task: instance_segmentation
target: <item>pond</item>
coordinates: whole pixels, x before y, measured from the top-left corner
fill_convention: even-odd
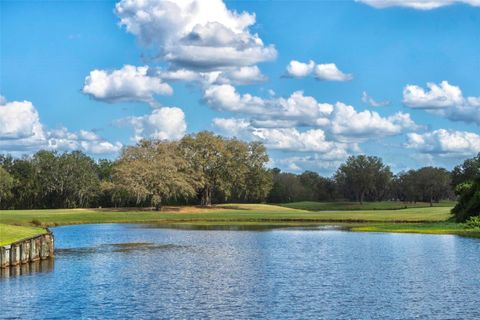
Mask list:
[[[318,229],[276,229],[263,231],[217,230],[184,230],[146,227],[124,224],[105,224],[101,225],[83,225],[53,228],[57,250],[54,262],[39,264],[26,270],[4,274],[0,279],[1,309],[0,318],[44,319],[49,318],[152,318],[283,319],[287,318],[356,319],[408,319],[417,318],[452,319],[480,319],[480,239],[431,235],[365,233]]]

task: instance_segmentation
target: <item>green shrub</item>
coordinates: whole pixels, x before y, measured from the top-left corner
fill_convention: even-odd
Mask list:
[[[465,228],[470,229],[479,229],[480,231],[480,216],[471,217],[471,218],[465,222]]]
[[[38,227],[38,226],[42,226],[42,223],[37,219],[35,219],[31,221],[31,224]]]
[[[480,176],[473,181],[463,183],[457,186],[456,191],[457,195],[459,195],[458,203],[457,204],[452,211],[454,214],[457,222],[463,222],[467,221],[470,217],[479,216],[480,214]]]

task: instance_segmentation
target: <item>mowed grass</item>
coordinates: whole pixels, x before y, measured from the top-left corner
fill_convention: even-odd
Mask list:
[[[281,206],[296,209],[315,211],[340,211],[363,210],[396,210],[410,208],[421,208],[430,207],[430,203],[425,202],[407,203],[396,201],[368,202],[361,204],[357,202],[324,202],[304,201],[291,203],[281,204]],[[447,207],[452,208],[455,204],[455,202],[449,201],[443,201],[438,203],[434,203],[432,207]]]
[[[363,232],[377,232],[400,233],[410,233],[433,234],[450,234],[480,238],[480,230],[476,229],[467,229],[461,224],[449,222],[440,223],[421,223],[403,224],[395,223],[397,224],[388,223],[355,225],[349,227],[349,230]]]
[[[34,226],[40,223],[42,227],[77,224],[110,223],[140,223],[165,226],[200,228],[269,228],[295,226],[336,225],[357,231],[398,232],[439,233],[476,235],[472,232],[466,231],[461,224],[451,223],[451,207],[436,207],[412,208],[393,210],[371,210],[315,211],[291,208],[283,206],[260,204],[225,204],[209,208],[191,207],[165,207],[161,212],[151,211],[100,209],[67,209],[45,210],[0,210],[0,223],[12,225]],[[0,240],[4,235],[0,234]]]
[[[19,240],[31,237],[36,235],[45,233],[47,231],[43,228],[24,226],[19,226],[3,224],[0,224],[0,245],[7,245]]]
[[[152,211],[110,211],[98,209],[67,209],[45,210],[6,210],[0,211],[0,223],[22,225],[33,225],[35,220],[45,226],[52,226],[74,224],[97,223],[150,223],[173,222],[311,222],[434,222],[447,221],[451,216],[449,207],[423,208],[412,208],[400,210],[364,210],[342,211],[311,211],[295,209],[272,205],[252,204],[230,204],[208,208],[186,207],[176,207],[165,208],[162,212]]]

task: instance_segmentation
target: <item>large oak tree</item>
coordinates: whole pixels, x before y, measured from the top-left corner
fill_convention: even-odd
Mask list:
[[[147,200],[159,210],[164,200],[179,197],[189,197],[194,195],[196,187],[198,184],[198,176],[187,159],[180,154],[178,144],[161,141],[153,141],[145,140],[134,146],[125,148],[122,153],[114,169],[114,181],[126,190],[136,197],[137,203]]]

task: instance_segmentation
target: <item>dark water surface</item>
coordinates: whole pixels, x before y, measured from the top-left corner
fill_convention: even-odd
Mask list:
[[[359,233],[334,230],[305,230],[293,229],[262,231],[210,231],[145,228],[135,225],[108,224],[104,225],[85,225],[54,228],[57,252],[54,263],[40,264],[5,274],[0,279],[0,318],[44,319],[48,318],[69,319],[126,319],[174,318],[185,319],[213,318],[218,319],[291,318],[309,319],[480,319],[480,240],[453,236]]]

